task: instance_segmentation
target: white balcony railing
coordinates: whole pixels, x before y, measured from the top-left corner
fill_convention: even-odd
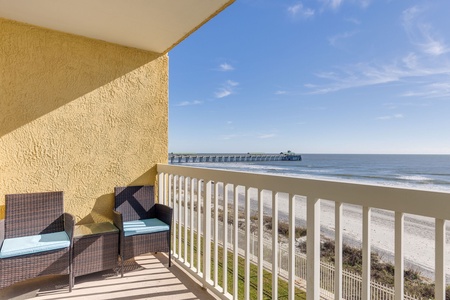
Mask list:
[[[306,264],[306,292],[308,300],[323,297],[321,290],[320,237],[321,199],[334,202],[335,254],[332,299],[343,299],[344,272],[342,268],[343,232],[343,204],[362,206],[362,249],[363,261],[361,286],[358,291],[360,299],[375,299],[372,290],[374,286],[370,279],[371,257],[371,217],[372,209],[380,209],[390,211],[395,215],[394,244],[395,285],[393,295],[396,300],[405,299],[404,286],[404,224],[405,214],[429,217],[435,219],[435,243],[434,247],[435,263],[435,299],[445,299],[446,278],[445,271],[446,220],[450,220],[450,193],[445,193],[379,186],[237,172],[157,164],[159,201],[174,207],[174,219],[172,249],[174,258],[206,287],[223,299],[238,299],[238,284],[240,274],[244,282],[244,290],[239,298],[250,299],[250,263],[256,261],[257,271],[257,299],[264,299],[263,269],[270,269],[272,276],[271,298],[278,298],[279,265],[278,224],[280,213],[286,213],[289,225],[289,233],[295,233],[296,210],[301,209],[295,200],[301,198],[306,200],[307,255]],[[295,234],[289,234],[287,279],[288,285],[288,298],[293,299],[300,280],[296,274],[296,263]],[[269,212],[272,217],[271,257],[264,260],[263,216]],[[219,247],[223,247],[232,251],[233,269],[232,282],[228,282],[227,267],[223,268],[222,278],[219,282],[218,265],[228,266],[228,255],[222,255],[219,263]],[[256,211],[258,244],[251,246],[251,209]],[[240,216],[239,212],[243,213],[243,238],[240,239],[238,224]],[[238,257],[244,258],[244,274],[238,273]],[[233,219],[233,226],[219,220],[219,206],[223,220]],[[233,215],[229,217],[228,206],[223,203],[233,204]],[[287,196],[288,202],[280,201]]]

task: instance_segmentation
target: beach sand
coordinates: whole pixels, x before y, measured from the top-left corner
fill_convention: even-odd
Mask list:
[[[420,272],[424,276],[434,280],[434,273],[435,259],[434,250],[435,246],[434,219],[426,217],[406,214],[404,220],[404,249],[405,269],[412,269]],[[378,253],[383,261],[394,262],[394,248],[395,244],[394,237],[394,212],[375,209],[371,209],[371,247],[372,251]],[[344,204],[343,209],[343,240],[345,244],[355,247],[360,247],[362,240],[362,207],[348,204]],[[321,212],[320,219],[322,236],[330,239],[334,239],[334,235],[335,217],[334,202],[325,200],[321,200]],[[306,198],[297,196],[295,209],[296,215],[296,226],[306,227]],[[289,203],[286,194],[280,194],[278,199],[279,215],[279,220],[288,221],[288,215]],[[271,199],[269,194],[263,194],[264,208],[265,214],[271,215]],[[256,214],[257,210],[257,198],[256,191],[250,190],[250,194],[252,214]],[[447,281],[450,281],[450,247],[447,246],[446,253],[446,267]],[[239,205],[243,210],[244,204],[244,195],[243,191],[239,191]],[[447,233],[446,240],[448,246],[450,239],[450,224],[447,224]],[[230,193],[231,203],[233,198]]]

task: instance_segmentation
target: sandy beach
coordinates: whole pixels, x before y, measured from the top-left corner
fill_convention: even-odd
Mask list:
[[[405,267],[419,271],[424,276],[434,280],[434,267],[435,263],[434,252],[435,245],[434,236],[434,219],[413,215],[405,215],[404,224],[404,249]],[[371,237],[372,251],[377,252],[383,260],[393,262],[394,256],[394,212],[387,211],[376,209],[372,209],[371,220]],[[343,211],[343,239],[344,243],[356,247],[360,247],[362,239],[362,207],[352,205],[344,204]],[[321,234],[327,238],[334,239],[334,202],[325,200],[321,200]],[[306,199],[302,197],[296,197],[296,226],[306,227]],[[287,220],[289,205],[287,195],[279,194],[279,216],[280,220]],[[271,200],[267,194],[263,196],[265,214],[271,215]],[[450,247],[446,248],[446,268],[447,280],[450,280]],[[256,213],[257,207],[256,196],[256,192],[250,192],[252,214]],[[240,192],[239,200],[239,204],[242,208],[244,204],[244,194]],[[450,240],[450,224],[447,224],[447,235],[446,239],[448,245]]]

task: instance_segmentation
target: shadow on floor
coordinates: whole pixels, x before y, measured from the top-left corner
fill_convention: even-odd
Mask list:
[[[114,270],[108,270],[75,278],[75,286],[70,294],[68,290],[68,276],[46,276],[28,280],[0,290],[0,300],[17,300],[35,298],[44,300],[49,299],[81,299],[86,300],[93,299],[97,300],[102,299],[132,300],[137,299],[168,299],[172,300],[181,299],[218,299],[201,287],[197,281],[188,275],[172,260],[172,266],[168,268],[168,258],[163,254],[159,253],[155,255],[147,254],[125,262],[125,273],[123,278],[117,276]]]

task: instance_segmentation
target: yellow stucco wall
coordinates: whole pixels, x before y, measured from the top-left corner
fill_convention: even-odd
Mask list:
[[[0,18],[0,218],[4,218],[4,202],[5,194],[64,190],[65,210],[75,215],[78,223],[100,222],[110,219],[113,205],[113,187],[120,185],[153,184],[156,176],[156,163],[167,162],[168,142],[168,55],[161,55],[40,28]]]

